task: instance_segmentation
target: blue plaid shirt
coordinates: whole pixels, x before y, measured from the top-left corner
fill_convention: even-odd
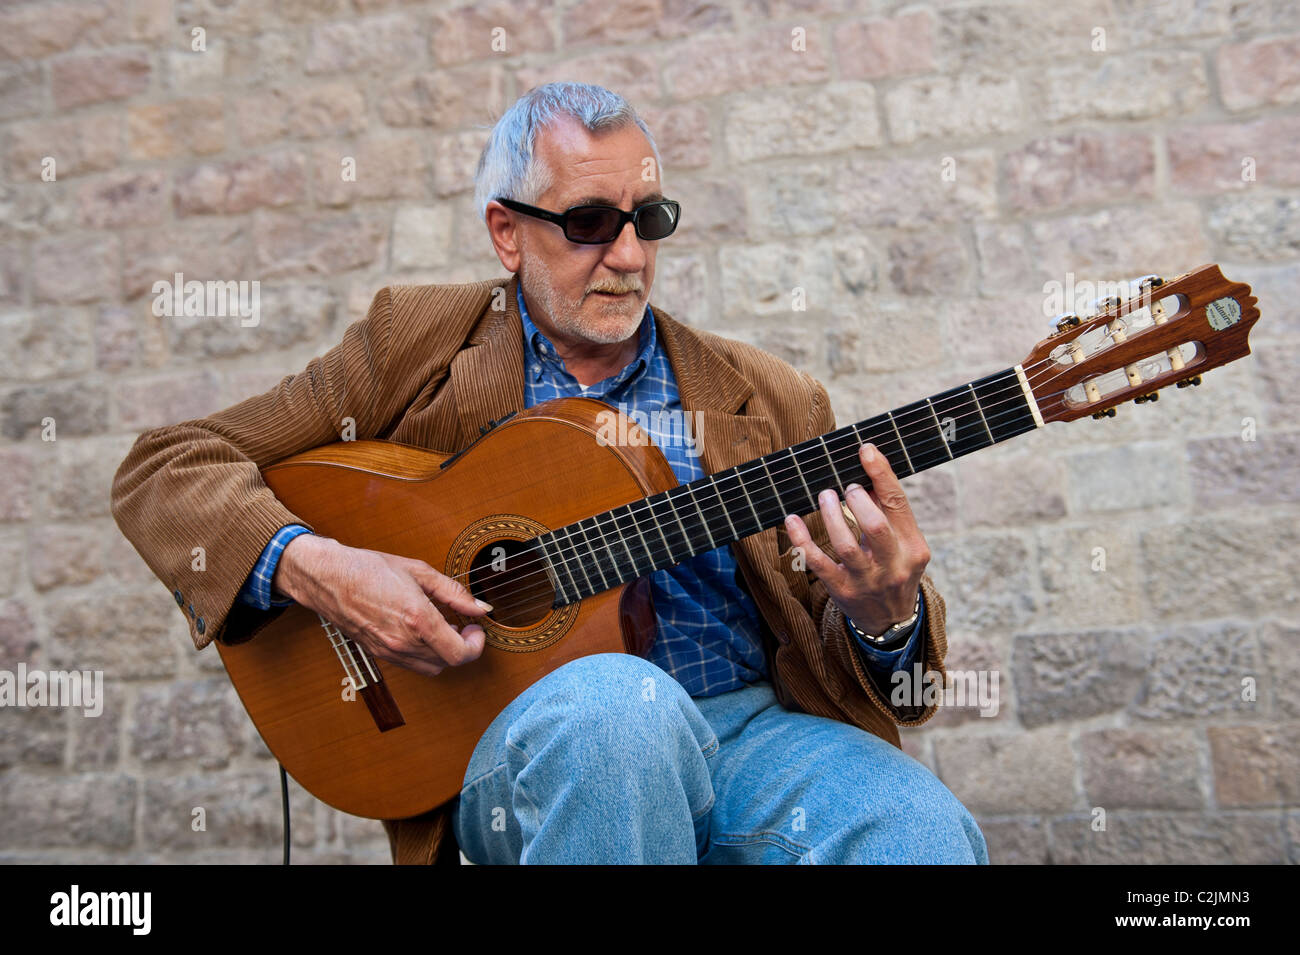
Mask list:
[[[737,565],[727,545],[651,575],[651,589],[657,620],[657,636],[649,659],[675,678],[693,696],[713,696],[768,678],[760,634],[760,617],[752,598],[737,585]],[[518,300],[524,336],[525,408],[557,397],[586,396],[602,400],[643,423],[682,484],[706,475],[693,445],[693,430],[687,430],[673,368],[657,338],[654,318],[648,307],[639,328],[639,353],[617,374],[586,388],[565,370],[552,342],[533,324],[520,291]],[[276,533],[256,564],[239,599],[263,610],[292,602],[272,599],[271,582],[281,552],[290,539],[309,530],[301,525],[288,525]],[[920,642],[916,635],[923,632],[923,619],[919,619],[904,647],[884,652],[855,639],[864,663],[879,674],[912,667]]]

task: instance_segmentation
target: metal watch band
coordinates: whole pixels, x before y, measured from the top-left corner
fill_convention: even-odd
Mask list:
[[[877,636],[863,632],[846,614],[844,619],[852,631],[860,638],[866,642],[877,647],[888,644],[910,629],[916,622],[919,616],[920,606],[920,593],[919,588],[913,612],[908,618],[893,625]]]

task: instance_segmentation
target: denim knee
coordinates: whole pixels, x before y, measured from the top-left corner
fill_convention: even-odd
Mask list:
[[[569,744],[596,751],[626,750],[641,742],[640,759],[652,759],[656,754],[669,755],[672,743],[690,741],[707,755],[718,746],[716,737],[681,685],[655,664],[630,654],[606,653],[586,656],[563,665],[530,688],[528,705],[513,721],[506,735],[506,746],[533,757],[564,736]]]
[[[972,815],[940,779],[925,766],[910,757],[899,761],[907,768],[898,774],[897,798],[888,808],[889,821],[885,828],[896,836],[903,836],[910,847],[903,853],[908,861],[927,863],[972,863],[987,864],[988,860],[984,837]]]

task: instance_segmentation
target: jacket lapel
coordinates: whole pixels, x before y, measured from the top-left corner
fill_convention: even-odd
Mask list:
[[[713,473],[757,457],[773,449],[774,425],[767,417],[737,414],[754,392],[754,385],[725,361],[695,332],[651,305],[656,321],[656,330],[662,341],[675,375],[683,410],[691,414],[691,423],[698,428],[702,462],[707,473]]]
[[[683,409],[691,414],[705,472],[714,473],[754,459],[777,449],[779,433],[774,422],[767,416],[737,414],[755,391],[754,384],[730,366],[692,330],[651,306],[657,320],[657,328],[674,369]],[[773,578],[778,548],[776,527],[736,542],[732,550],[744,569],[745,563],[754,569],[770,588],[777,586]]]
[[[464,447],[479,437],[482,425],[524,408],[524,387],[522,325],[516,295],[518,276],[504,280],[504,309],[495,310],[496,292],[486,309],[485,316],[476,326],[465,347],[452,360],[449,372],[460,420],[460,447]]]

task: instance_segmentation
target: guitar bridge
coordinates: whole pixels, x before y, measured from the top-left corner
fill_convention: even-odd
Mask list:
[[[404,725],[404,720],[387,686],[375,660],[365,650],[343,634],[335,625],[318,613],[318,619],[338,657],[353,688],[365,703],[378,728],[382,732]]]

